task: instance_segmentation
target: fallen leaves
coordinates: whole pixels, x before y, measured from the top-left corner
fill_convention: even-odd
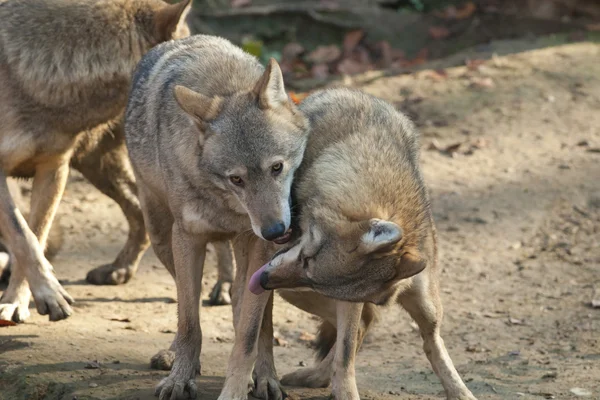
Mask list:
[[[289,92],[289,95],[292,101],[297,105],[309,95],[309,93],[303,93]]]
[[[315,335],[307,332],[302,332],[298,338],[298,340],[305,342],[312,342],[316,339]]]
[[[106,317],[105,318],[111,321],[113,321],[127,323],[131,322],[130,318],[128,317],[127,317],[116,315],[112,316]]]
[[[452,157],[459,155],[472,155],[475,151],[483,148],[489,145],[488,144],[487,140],[483,138],[478,138],[471,141],[465,141],[452,143],[444,146],[440,145],[435,139],[431,141],[429,145],[427,146],[427,150],[434,150],[439,152],[442,154]]]
[[[230,5],[233,8],[238,8],[245,7],[251,5],[252,1],[250,0],[231,0]]]
[[[439,40],[444,39],[450,36],[450,32],[447,28],[440,26],[431,26],[429,29],[429,36],[433,38],[434,39]]]
[[[473,15],[477,8],[474,2],[467,2],[458,7],[452,5],[445,8],[441,11],[434,13],[437,17],[444,19],[451,20],[459,20],[468,18]]]
[[[470,86],[476,88],[482,88],[487,89],[494,88],[495,84],[494,80],[490,77],[479,77],[475,76],[470,78]]]
[[[316,64],[324,64],[331,63],[337,60],[341,57],[342,53],[338,46],[332,45],[327,46],[319,46],[306,57],[307,61]]]
[[[16,326],[17,324],[15,322],[8,320],[0,320],[0,327],[5,327]]]

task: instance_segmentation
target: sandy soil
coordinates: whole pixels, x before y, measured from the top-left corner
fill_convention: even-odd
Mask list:
[[[587,398],[600,399],[600,310],[590,306],[596,286],[600,296],[600,45],[583,43],[531,51],[489,60],[477,70],[460,67],[440,72],[426,71],[414,75],[380,79],[363,88],[392,102],[418,120],[423,136],[422,164],[431,193],[440,237],[441,276],[445,311],[442,334],[457,368],[478,399],[567,399],[588,393]],[[76,301],[74,317],[53,324],[33,311],[30,321],[16,327],[0,328],[0,399],[153,399],[153,386],[167,373],[149,370],[149,359],[157,350],[169,346],[176,326],[175,285],[150,250],[144,258],[135,280],[121,287],[96,287],[84,283],[85,272],[112,259],[124,241],[127,225],[117,206],[73,173],[60,212],[67,235],[66,246],[53,262],[58,275]],[[418,331],[404,312],[396,308],[387,310],[381,323],[372,331],[358,357],[357,374],[363,399],[443,399],[443,392],[422,351]],[[234,337],[229,306],[202,308],[203,345],[202,362],[203,376],[198,378],[202,399],[217,399]],[[316,326],[316,320],[276,298],[275,325],[280,344],[274,351],[280,375],[312,363],[310,340]],[[328,390],[288,390],[296,399],[327,399]],[[216,279],[213,254],[208,261],[203,299]],[[100,368],[87,369],[89,363],[97,359]]]

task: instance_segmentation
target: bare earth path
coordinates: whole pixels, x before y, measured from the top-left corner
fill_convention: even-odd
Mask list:
[[[600,45],[584,43],[532,51],[486,61],[478,71],[462,67],[447,70],[447,76],[428,70],[415,75],[380,79],[363,88],[394,103],[417,119],[423,135],[422,163],[431,192],[441,245],[443,301],[446,309],[442,333],[455,364],[474,394],[480,399],[567,399],[588,393],[587,398],[600,399],[600,310],[589,305],[595,293],[600,300]],[[27,324],[0,329],[0,399],[153,399],[153,387],[166,373],[149,370],[148,361],[157,350],[169,346],[176,326],[175,285],[149,250],[135,279],[123,287],[100,287],[84,284],[86,271],[112,259],[124,240],[126,224],[117,206],[73,174],[60,210],[69,241],[54,263],[58,275],[76,300],[75,315],[66,321],[51,323],[33,311]],[[403,310],[389,309],[367,340],[358,358],[358,381],[363,399],[443,399],[442,389],[425,358],[418,333]],[[204,337],[200,399],[217,399],[233,339],[230,307],[204,307],[201,314]],[[277,298],[274,323],[281,346],[274,348],[278,370],[281,375],[313,362],[309,342],[317,322]],[[293,398],[318,400],[327,398],[328,390],[290,389]],[[209,258],[204,286],[209,289],[215,280],[214,258]],[[458,150],[438,151],[462,142]]]

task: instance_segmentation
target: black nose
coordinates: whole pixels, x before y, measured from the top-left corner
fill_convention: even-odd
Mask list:
[[[262,235],[265,240],[273,240],[278,238],[284,235],[285,233],[285,226],[283,222],[279,221],[275,223],[262,229],[261,232]]]
[[[263,289],[268,290],[267,288],[269,277],[268,278],[268,273],[267,271],[263,271],[260,277],[260,284]]]

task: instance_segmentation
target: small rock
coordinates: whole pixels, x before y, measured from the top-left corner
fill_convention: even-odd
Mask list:
[[[95,388],[98,387],[98,384],[93,382],[89,384],[90,389],[91,388]]]
[[[510,353],[507,355],[512,356],[518,356],[520,355],[520,351],[519,350],[515,350],[515,351],[508,352]]]
[[[115,364],[120,364],[120,360],[113,360],[112,363]]]
[[[557,378],[558,374],[556,371],[552,371],[547,373],[542,376],[542,379],[553,379]]]
[[[100,363],[96,360],[92,361],[91,361],[86,364],[85,369],[99,369],[100,367]]]
[[[305,367],[306,365],[307,364],[303,361],[300,361],[299,364],[300,367]]]
[[[570,392],[576,396],[581,397],[587,397],[592,396],[592,392],[591,391],[584,388],[575,387],[570,389]]]

